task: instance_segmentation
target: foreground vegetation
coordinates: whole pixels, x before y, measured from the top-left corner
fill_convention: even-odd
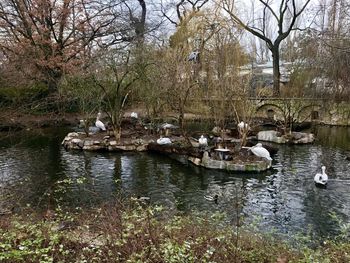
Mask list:
[[[98,209],[65,212],[59,209],[55,211],[46,211],[45,215],[29,212],[19,215],[4,216],[0,218],[0,262],[7,262],[281,262],[350,262],[350,242],[324,242],[322,246],[314,249],[303,246],[296,249],[270,236],[253,233],[252,229],[229,225],[221,214],[201,215],[197,214],[177,216],[170,216],[159,207],[150,207],[136,199],[126,205],[118,202],[106,205]]]

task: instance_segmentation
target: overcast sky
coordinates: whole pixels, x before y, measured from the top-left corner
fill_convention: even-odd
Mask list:
[[[259,27],[264,7],[259,0],[235,0],[236,12],[245,23]],[[331,2],[333,0],[311,0],[308,6],[298,20],[296,24],[299,28],[303,29],[310,27],[316,28],[320,26],[320,17],[318,11],[321,4],[325,5]],[[159,20],[161,6],[168,10],[167,15],[177,22],[177,18],[175,8],[177,1],[171,0],[153,0],[149,10],[153,10],[148,15],[154,19],[158,16]],[[252,43],[256,43],[257,47],[263,44],[258,38],[247,32],[246,31],[241,43],[248,52],[252,52]],[[270,23],[267,35],[272,38],[276,37],[276,20],[271,16]],[[167,38],[175,30],[175,26],[168,21],[163,25],[165,34],[163,37]],[[269,0],[271,6],[277,14],[281,0]],[[296,0],[297,6],[298,11],[307,0]],[[296,31],[291,33],[291,38],[300,32]],[[216,0],[210,0],[208,5],[212,5]],[[225,15],[224,10],[222,15]]]

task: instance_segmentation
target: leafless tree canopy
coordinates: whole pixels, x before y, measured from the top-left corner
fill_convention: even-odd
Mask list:
[[[53,91],[57,90],[57,84],[64,73],[72,70],[78,65],[84,65],[96,48],[115,45],[121,42],[133,40],[135,35],[138,41],[142,41],[145,29],[146,9],[145,1],[138,1],[142,9],[140,17],[136,16],[132,9],[126,1],[114,1],[70,0],[59,1],[39,0],[19,0],[13,1],[5,0],[0,3],[0,49],[9,61],[18,63],[28,75],[35,75],[48,83],[49,89]],[[123,16],[125,8],[128,8],[129,20],[126,22]],[[134,30],[135,34],[130,32],[130,27]],[[33,74],[33,70],[38,73]]]
[[[332,83],[332,89],[343,94],[348,90],[350,80],[348,76],[350,45],[350,4],[344,0],[320,0],[316,2],[309,0],[298,1],[294,0],[266,0],[248,1],[249,12],[245,13],[238,1],[222,0],[211,1],[207,0],[161,0],[157,1],[135,0],[3,0],[0,4],[0,80],[15,87],[33,81],[44,83],[51,92],[56,92],[63,77],[89,71],[90,74],[101,73],[106,65],[102,58],[108,54],[113,59],[117,59],[117,51],[130,52],[130,61],[137,63],[140,70],[151,64],[152,72],[143,73],[143,79],[149,79],[148,74],[161,78],[159,74],[154,73],[155,69],[162,65],[161,56],[172,54],[179,64],[186,64],[189,54],[194,51],[198,53],[196,72],[196,78],[207,73],[224,76],[233,66],[237,71],[241,64],[232,62],[229,66],[225,64],[227,53],[239,50],[243,53],[247,52],[241,47],[247,44],[247,39],[240,32],[247,31],[254,39],[250,43],[253,54],[265,59],[271,53],[273,61],[274,96],[280,95],[280,58],[299,62],[298,68],[303,74],[303,78],[297,78],[300,87],[310,86],[315,78],[323,78]],[[228,41],[220,50],[222,59],[215,61],[212,56],[219,37],[226,37]],[[194,69],[192,64],[188,67],[189,71]],[[163,83],[154,79],[151,83]],[[213,71],[213,64],[219,72]]]
[[[272,1],[266,0],[259,0],[259,3],[263,6],[262,10],[260,27],[256,27],[242,20],[235,11],[234,1],[222,0],[222,8],[229,14],[235,24],[242,27],[247,31],[264,41],[271,52],[273,57],[274,83],[274,95],[278,96],[280,93],[280,70],[279,66],[280,56],[280,44],[290,33],[295,27],[296,20],[303,12],[311,0],[306,0],[300,8],[297,7],[297,1],[293,0],[281,0],[278,7],[274,8]],[[275,34],[276,38],[267,35],[267,29],[269,25],[268,20],[270,18],[274,19],[277,26]]]

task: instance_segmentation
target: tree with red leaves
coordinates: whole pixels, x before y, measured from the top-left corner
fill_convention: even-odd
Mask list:
[[[119,15],[113,12],[114,8],[118,6],[118,1],[69,0],[68,0],[2,0],[0,4],[0,50],[6,59],[1,64],[9,63],[17,66],[14,68],[21,71],[25,76],[35,80],[44,82],[47,86],[49,92],[57,92],[58,84],[65,72],[71,71],[78,66],[85,64],[95,47],[111,40],[119,29],[114,25]]]

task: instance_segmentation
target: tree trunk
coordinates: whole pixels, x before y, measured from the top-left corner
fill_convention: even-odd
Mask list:
[[[89,124],[90,124],[88,120],[89,119],[84,119],[84,131],[86,135],[86,137],[89,137]]]
[[[179,126],[181,130],[182,134],[184,130],[184,114],[182,110],[180,110],[179,116],[178,118]]]
[[[184,112],[185,111],[181,110],[179,116],[179,128],[180,126],[182,136],[185,138],[186,143],[190,146],[191,144],[191,142],[185,130],[184,123]]]
[[[273,61],[273,96],[278,97],[280,96],[280,76],[279,53],[279,46],[276,46],[276,45],[271,49]]]
[[[39,68],[45,76],[46,80],[45,81],[48,87],[48,92],[49,94],[56,93],[58,90],[59,83],[61,80],[63,74],[62,73],[61,69],[58,68],[54,69],[43,69],[39,67]]]
[[[113,133],[117,142],[119,143],[121,138],[121,127],[113,127]]]
[[[145,0],[138,0],[142,10],[141,13],[141,17],[135,25],[136,41],[139,48],[143,46],[144,42],[145,35],[146,17],[147,10]]]

